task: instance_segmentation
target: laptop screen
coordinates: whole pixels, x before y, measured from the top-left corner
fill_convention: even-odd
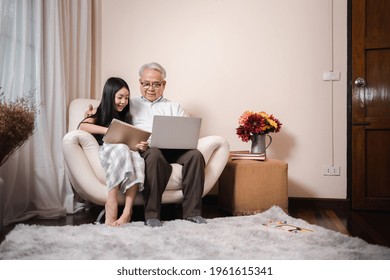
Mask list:
[[[196,149],[198,143],[199,137],[202,118],[196,117],[187,117],[165,116],[154,116],[153,123],[152,133],[150,145],[151,147],[155,147],[163,149]]]

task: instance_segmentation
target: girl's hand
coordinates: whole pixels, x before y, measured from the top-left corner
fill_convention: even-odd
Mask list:
[[[143,152],[147,150],[149,147],[148,142],[141,142],[137,144],[136,147],[139,151]]]

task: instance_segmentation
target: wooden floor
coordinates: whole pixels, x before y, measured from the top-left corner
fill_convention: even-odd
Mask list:
[[[390,212],[370,211],[356,211],[348,209],[330,206],[320,206],[322,207],[302,205],[299,203],[289,203],[289,215],[295,218],[303,219],[310,223],[332,230],[340,232],[347,235],[359,237],[372,244],[384,245],[390,247]],[[59,219],[53,220],[31,219],[23,223],[26,224],[35,224],[56,226],[71,225],[78,225],[88,223],[93,223],[103,208],[99,206],[93,206],[89,211],[85,211]],[[218,217],[224,217],[231,215],[225,211],[219,209],[216,197],[208,197],[203,204],[203,216],[208,219]],[[181,218],[181,205],[163,205],[162,210],[162,220],[167,221]],[[133,221],[144,221],[143,208],[139,206],[135,206],[133,212]],[[7,234],[13,229],[14,225],[9,225],[4,227],[0,235],[0,242],[2,242]]]
[[[338,209],[289,209],[289,215],[295,218],[299,218],[305,220],[311,224],[313,224],[345,234],[363,239],[369,243],[374,244],[382,245],[390,247],[390,212],[370,211],[360,211],[354,210],[342,211]]]

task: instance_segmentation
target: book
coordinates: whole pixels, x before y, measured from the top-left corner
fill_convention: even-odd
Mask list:
[[[279,229],[294,233],[301,233],[313,232],[313,230],[308,229],[293,225],[289,224],[285,221],[268,221],[268,222],[263,224],[263,226]]]
[[[230,154],[230,158],[233,160],[253,160],[264,161],[266,158],[266,154],[264,153],[249,153],[249,151],[239,151],[235,152],[231,152]]]
[[[130,149],[134,151],[137,151],[136,145],[142,142],[146,142],[149,138],[151,134],[150,132],[143,130],[125,122],[121,121],[117,119],[113,119],[103,139],[104,143],[119,144],[117,143],[127,144]]]

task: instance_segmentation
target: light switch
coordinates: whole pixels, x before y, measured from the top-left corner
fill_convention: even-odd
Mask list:
[[[340,79],[340,72],[336,71],[338,72],[324,72],[323,75],[323,80],[326,81],[339,81]]]

